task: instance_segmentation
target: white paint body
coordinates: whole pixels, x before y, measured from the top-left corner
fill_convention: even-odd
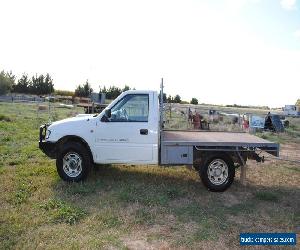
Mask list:
[[[81,138],[86,141],[90,148],[92,153],[94,162],[100,164],[118,163],[131,164],[158,164],[159,126],[159,105],[157,92],[153,91],[140,91],[133,90],[124,92],[111,103],[106,109],[112,109],[128,95],[142,95],[148,97],[148,117],[147,121],[136,121],[126,122],[122,121],[108,122],[100,121],[105,114],[105,110],[95,117],[92,115],[82,115],[75,117],[66,119],[52,123],[47,129],[52,132],[46,141],[55,142],[66,136],[76,136]],[[141,134],[141,129],[148,130],[148,134]]]

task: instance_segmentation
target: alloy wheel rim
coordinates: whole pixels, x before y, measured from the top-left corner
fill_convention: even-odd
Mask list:
[[[78,153],[74,152],[70,152],[66,154],[63,159],[63,169],[66,175],[72,178],[74,178],[80,175],[82,171],[82,158]]]
[[[224,160],[220,159],[214,159],[209,165],[207,170],[207,174],[210,181],[212,183],[215,185],[221,185],[227,180],[228,176],[228,166]]]

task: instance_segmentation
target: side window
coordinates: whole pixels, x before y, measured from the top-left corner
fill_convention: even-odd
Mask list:
[[[145,94],[131,94],[127,95],[116,104],[111,110],[111,117],[109,120],[112,122],[146,122],[148,121],[149,109],[149,95]]]

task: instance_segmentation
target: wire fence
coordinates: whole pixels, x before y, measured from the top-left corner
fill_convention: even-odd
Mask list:
[[[187,106],[172,104],[164,104],[164,120],[165,128],[170,129],[201,130],[224,131],[234,132],[238,132],[249,131],[249,114],[238,112],[228,111],[213,109],[208,108],[199,106]]]

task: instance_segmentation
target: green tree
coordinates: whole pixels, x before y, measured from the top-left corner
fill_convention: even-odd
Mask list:
[[[106,94],[107,92],[107,90],[105,86],[104,85],[102,89],[100,85],[99,88],[99,90],[100,88],[99,93],[103,93]]]
[[[0,74],[0,95],[3,95],[11,91],[13,87],[15,84],[15,75],[13,75],[11,71],[9,72],[1,71]]]
[[[90,96],[93,91],[93,89],[92,89],[90,84],[89,83],[87,79],[86,82],[83,87],[85,95],[88,96]]]
[[[166,103],[167,101],[167,97],[166,93],[163,93],[163,102]],[[159,99],[159,103],[160,101],[161,96],[159,93],[158,97]]]
[[[99,93],[104,93],[106,94],[106,98],[109,99],[114,99],[119,96],[122,92],[126,91],[131,90],[131,88],[127,85],[125,85],[122,89],[113,85],[108,88],[107,89],[104,85],[102,89],[100,85],[99,88]],[[134,88],[132,89],[134,90],[136,89]]]
[[[92,89],[90,84],[89,83],[87,79],[86,82],[86,83],[82,85],[78,85],[76,89],[75,90],[75,96],[82,97],[89,97],[93,91],[93,89]]]
[[[125,85],[123,89],[122,88],[122,92],[123,92],[127,91],[131,89],[128,85]]]
[[[21,77],[18,81],[17,84],[13,86],[13,90],[12,91],[16,93],[29,93],[30,80],[27,74],[25,73],[23,73]]]
[[[78,85],[76,89],[75,90],[75,96],[82,97],[84,97],[85,96],[83,87],[81,86],[83,85]]]
[[[300,99],[298,99],[296,103],[296,105],[300,106]]]
[[[107,91],[106,95],[107,99],[114,99],[118,97],[122,92],[122,90],[118,87],[114,86],[110,86]]]
[[[29,93],[39,95],[43,95],[50,94],[54,92],[54,86],[53,81],[50,75],[47,73],[45,76],[42,74],[38,76],[37,74],[34,76],[32,76],[31,81],[29,85]]]
[[[178,95],[176,95],[173,100],[175,104],[176,103],[181,103],[181,97]]]
[[[198,103],[198,99],[196,98],[191,98],[193,99],[189,102],[192,104],[197,105]]]

